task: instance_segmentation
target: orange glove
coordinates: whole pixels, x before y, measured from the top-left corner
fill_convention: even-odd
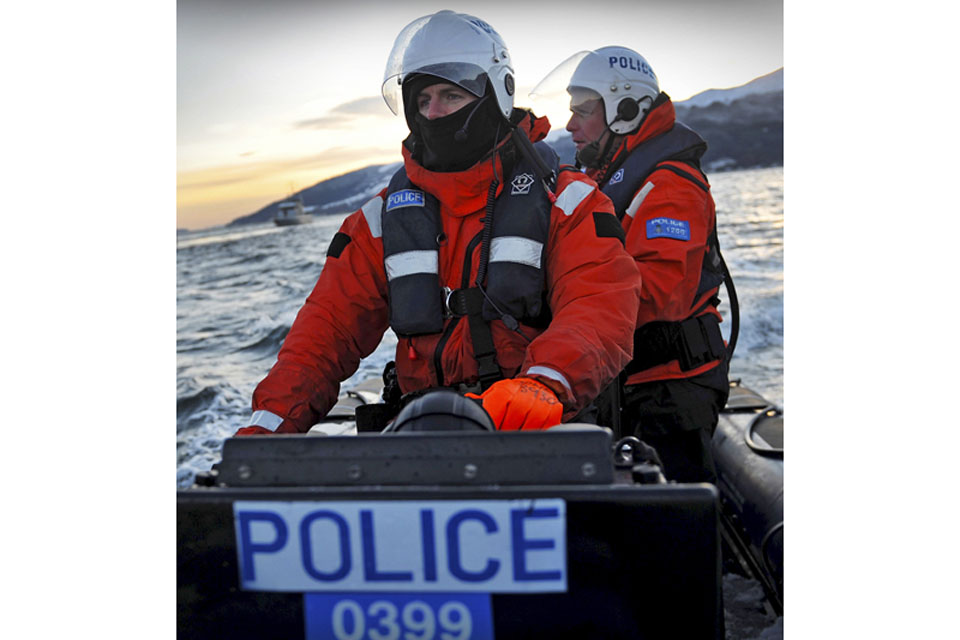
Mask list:
[[[538,381],[530,378],[514,378],[499,381],[490,386],[482,395],[464,394],[468,397],[482,400],[482,405],[492,419],[498,430],[540,430],[560,424],[563,411],[562,404],[551,389]]]
[[[274,432],[263,427],[257,426],[249,426],[239,429],[234,435],[234,437],[240,436],[259,435],[274,435]]]

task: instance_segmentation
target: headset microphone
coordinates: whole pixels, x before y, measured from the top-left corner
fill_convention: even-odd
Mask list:
[[[636,101],[631,98],[626,98],[619,103],[617,115],[608,126],[608,131],[609,135],[602,151],[600,150],[599,138],[589,143],[575,153],[575,157],[578,168],[582,166],[590,168],[596,168],[601,157],[607,153],[615,135],[611,128],[615,123],[624,120],[629,120],[636,116],[639,111]],[[632,116],[628,115],[632,112]]]
[[[612,128],[615,123],[623,121],[625,122],[635,119],[640,113],[640,109],[638,101],[631,97],[626,97],[619,102],[617,106],[617,114],[609,124],[608,129],[611,135],[608,139],[604,149],[601,151],[598,139],[589,143],[576,153],[577,166],[596,167],[598,162],[607,151],[613,139],[614,133]]]
[[[467,139],[467,128],[471,120],[483,102],[487,99],[488,95],[479,99],[471,112],[468,116],[464,124],[454,135],[454,141],[462,143]]]

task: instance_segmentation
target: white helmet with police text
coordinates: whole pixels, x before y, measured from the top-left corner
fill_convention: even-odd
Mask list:
[[[639,54],[627,47],[609,46],[592,51],[586,51],[576,54],[559,66],[568,68],[576,64],[567,86],[567,91],[571,97],[571,109],[586,100],[602,98],[605,106],[605,118],[608,126],[615,134],[625,134],[633,132],[660,92],[658,80],[649,63]]]
[[[502,38],[489,24],[471,15],[444,10],[417,19],[405,27],[397,37],[387,62],[382,89],[383,96],[388,106],[394,114],[399,114],[403,106],[403,83],[412,74],[426,74],[438,77],[457,85],[479,97],[485,95],[488,79],[493,89],[499,110],[508,119],[513,109],[514,74],[508,50]]]

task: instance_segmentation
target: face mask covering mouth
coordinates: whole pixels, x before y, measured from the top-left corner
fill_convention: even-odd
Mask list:
[[[422,164],[427,169],[440,172],[462,171],[474,165],[493,149],[497,130],[497,117],[499,112],[490,108],[489,94],[447,116],[430,120],[418,113],[414,117],[415,134],[423,144]]]

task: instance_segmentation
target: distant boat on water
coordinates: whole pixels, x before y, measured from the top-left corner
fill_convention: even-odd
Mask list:
[[[279,226],[288,226],[308,223],[313,220],[312,211],[315,207],[304,207],[301,197],[296,197],[284,201],[279,204],[277,213],[274,219],[275,224]]]

